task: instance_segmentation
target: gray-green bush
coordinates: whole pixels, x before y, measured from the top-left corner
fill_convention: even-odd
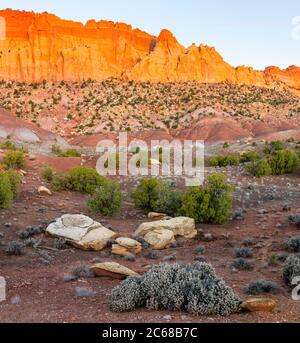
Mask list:
[[[289,286],[293,285],[292,284],[293,279],[296,277],[300,277],[300,256],[295,255],[291,255],[286,259],[285,264],[283,270],[283,278],[285,283]]]
[[[129,278],[123,282],[112,291],[109,303],[111,310],[117,312],[131,311],[137,308],[145,307],[152,310],[184,311],[196,315],[219,315],[226,316],[239,311],[241,301],[234,293],[232,289],[227,286],[223,280],[217,277],[213,268],[208,263],[197,263],[193,265],[182,266],[178,264],[162,264],[155,266],[141,277],[133,277]]]
[[[247,294],[254,295],[258,295],[262,294],[267,293],[275,295],[279,293],[281,291],[280,290],[277,284],[271,281],[265,280],[257,280],[259,281],[254,281],[252,282],[246,287],[245,292]]]

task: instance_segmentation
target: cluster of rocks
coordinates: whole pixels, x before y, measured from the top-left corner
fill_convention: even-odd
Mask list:
[[[78,248],[85,250],[100,251],[106,247],[112,242],[112,253],[121,256],[136,255],[142,252],[143,246],[140,242],[134,239],[126,237],[117,237],[117,233],[103,226],[103,225],[84,215],[74,215],[66,214],[59,218],[48,226],[46,232],[54,237],[63,238],[68,243]],[[136,236],[143,237],[144,241],[147,242],[152,249],[157,250],[163,249],[176,241],[176,237],[183,237],[187,239],[193,239],[198,233],[193,219],[185,217],[170,218],[162,214],[150,214],[148,218],[163,218],[160,220],[156,220],[141,224],[135,233]],[[89,268],[96,277],[106,277],[119,280],[123,280],[129,277],[139,277],[138,273],[122,265],[115,262],[106,262],[102,263],[96,263]],[[275,300],[266,298],[253,298],[247,300],[240,305],[240,310],[255,312],[260,311],[269,312],[273,311],[277,304]]]
[[[55,237],[64,239],[70,244],[81,249],[99,251],[107,247],[108,242],[113,240],[112,249],[112,253],[117,255],[126,256],[130,254],[139,254],[142,250],[142,244],[133,238],[121,237],[117,238],[117,233],[105,227],[101,224],[86,216],[82,215],[72,215],[66,214],[59,218],[48,226],[46,232]],[[187,239],[193,239],[197,234],[196,226],[194,219],[184,217],[170,218],[162,220],[154,221],[141,224],[134,234],[143,238],[150,245],[152,249],[157,250],[163,249],[175,242],[177,236],[183,237]]]

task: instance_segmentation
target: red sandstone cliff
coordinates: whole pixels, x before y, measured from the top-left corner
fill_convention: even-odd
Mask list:
[[[109,77],[125,77],[133,80],[158,82],[181,81],[218,82],[227,81],[263,86],[277,81],[300,90],[300,67],[292,66],[285,70],[281,70],[276,67],[270,67],[263,71],[256,71],[251,68],[243,67],[234,68],[227,63],[223,59],[214,48],[202,45],[198,47],[194,45],[188,48],[183,47],[169,31],[163,30],[157,38],[125,24],[91,20],[85,24],[63,20],[54,15],[46,13],[38,14],[27,12],[8,10],[1,10],[0,15],[5,18],[7,27],[7,35],[6,40],[0,42],[0,79],[34,82],[45,79],[55,81],[63,80],[70,81],[76,81],[90,78],[97,80],[102,80]]]

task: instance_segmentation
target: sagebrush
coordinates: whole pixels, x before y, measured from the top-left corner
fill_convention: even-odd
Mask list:
[[[149,271],[141,277],[130,277],[112,290],[109,304],[112,311],[119,312],[130,311],[139,308],[145,307],[152,310],[184,311],[196,315],[219,315],[226,316],[239,311],[239,306],[241,301],[234,293],[232,289],[227,286],[223,280],[217,277],[213,268],[208,263],[197,263],[193,265],[182,266],[178,264],[162,264],[155,266]]]

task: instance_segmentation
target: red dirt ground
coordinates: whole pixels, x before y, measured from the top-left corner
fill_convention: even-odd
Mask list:
[[[203,243],[198,240],[184,241],[178,248],[161,251],[159,260],[149,260],[139,256],[135,262],[126,262],[123,258],[111,255],[108,249],[102,252],[86,252],[71,248],[67,250],[55,252],[46,250],[53,257],[50,265],[42,262],[37,250],[32,248],[26,248],[25,255],[18,257],[7,256],[0,247],[0,275],[7,279],[7,301],[0,304],[0,322],[102,322],[106,323],[121,322],[141,323],[166,322],[164,316],[171,315],[171,322],[191,323],[208,322],[300,322],[300,303],[292,300],[290,291],[282,281],[282,262],[273,267],[267,266],[267,258],[274,252],[283,251],[282,245],[289,236],[297,235],[297,229],[287,221],[289,213],[283,212],[281,202],[272,202],[262,206],[270,212],[262,217],[257,211],[262,207],[249,209],[244,221],[232,221],[223,226],[215,226],[201,225],[200,228],[215,235],[218,240],[208,243]],[[177,262],[190,263],[196,258],[195,248],[200,245],[204,245],[206,249],[204,257],[239,295],[244,299],[249,297],[242,291],[251,280],[266,279],[277,282],[281,289],[280,295],[274,297],[278,302],[278,306],[274,313],[249,313],[237,314],[224,318],[218,316],[206,317],[194,317],[185,313],[154,312],[143,309],[121,314],[110,312],[108,305],[110,291],[120,282],[116,280],[94,278],[68,282],[64,281],[64,275],[70,273],[73,267],[79,264],[91,265],[95,262],[116,261],[143,274],[151,265],[159,263],[163,258],[175,252],[177,256]],[[2,241],[7,242],[18,239],[17,233],[28,226],[45,225],[65,213],[83,213],[88,215],[85,196],[75,193],[55,193],[50,197],[38,196],[36,188],[44,183],[39,176],[39,168],[43,163],[54,164],[61,172],[79,163],[79,159],[58,159],[37,157],[35,161],[30,162],[21,192],[12,210],[0,210],[0,231],[4,237]],[[140,223],[147,221],[146,217],[132,208],[129,197],[127,198],[120,216],[113,218],[105,218],[96,215],[91,217],[112,228],[119,234],[131,236]],[[259,242],[255,248],[255,270],[233,272],[230,266],[233,256],[234,248],[241,245],[241,241],[248,237],[255,237]],[[76,298],[75,288],[78,286],[90,288],[96,292],[95,298]],[[42,234],[43,246],[53,247],[53,239]],[[21,301],[20,305],[12,305],[11,300],[15,295],[20,295]],[[123,184],[124,190],[130,190],[132,186],[129,181]],[[286,229],[275,229],[278,222],[286,225]],[[299,203],[293,205],[293,212],[300,211]],[[12,227],[6,228],[4,224],[11,221]],[[275,177],[273,183],[280,182]],[[299,176],[295,176],[295,181],[299,180]]]

